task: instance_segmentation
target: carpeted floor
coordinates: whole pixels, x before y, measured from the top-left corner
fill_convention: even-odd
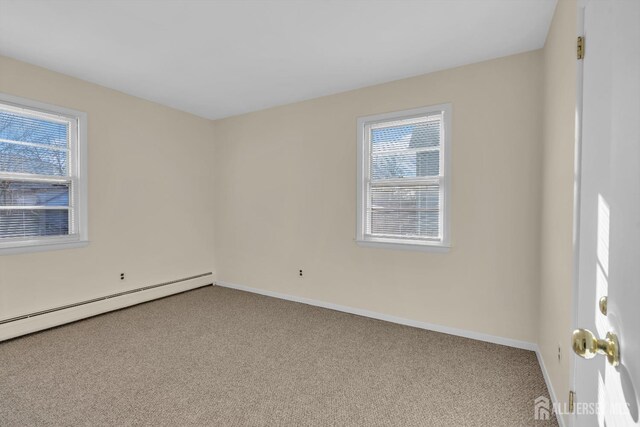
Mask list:
[[[207,287],[9,341],[0,344],[0,426],[78,425],[221,426],[267,425],[452,426],[556,426],[556,421],[534,421],[534,398],[548,395],[535,353],[418,329],[218,287]]]

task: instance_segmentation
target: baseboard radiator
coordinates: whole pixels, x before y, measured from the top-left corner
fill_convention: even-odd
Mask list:
[[[126,307],[149,301],[200,287],[214,284],[214,277],[212,271],[192,276],[120,292],[87,300],[13,317],[0,320],[0,341],[44,329]]]

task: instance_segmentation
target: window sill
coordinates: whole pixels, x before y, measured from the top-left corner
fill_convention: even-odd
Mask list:
[[[365,240],[357,239],[356,241],[357,245],[364,247],[369,247],[394,250],[404,250],[428,252],[445,253],[450,251],[451,247],[452,246],[438,243],[400,242],[396,241],[374,240]]]
[[[0,255],[22,254],[36,252],[51,251],[58,250],[79,248],[88,246],[89,241],[85,240],[73,240],[69,241],[59,241],[31,243],[17,243],[13,246],[7,247],[0,247]]]

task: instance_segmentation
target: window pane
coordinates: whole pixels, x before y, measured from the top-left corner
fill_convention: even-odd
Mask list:
[[[70,183],[48,183],[0,180],[0,206],[69,206]]]
[[[431,148],[440,146],[440,136],[441,120],[433,120],[432,117],[429,121],[425,118],[423,122],[408,124],[402,124],[403,122],[408,123],[416,120],[406,120],[397,122],[387,127],[379,127],[371,130],[371,148],[373,154],[393,150],[397,150],[423,148]]]
[[[13,209],[15,210],[0,210],[0,238],[34,237],[39,236],[54,236],[67,235],[69,232],[69,215],[67,209],[49,210]]]
[[[439,211],[395,211],[375,210],[370,212],[370,234],[375,235],[404,238],[410,237],[417,238],[439,238]]]
[[[371,176],[372,180],[398,178],[410,178],[430,176],[439,176],[440,155],[439,151],[427,151],[425,152],[396,154],[390,155],[373,155],[371,165]]]
[[[0,171],[16,173],[24,173],[59,176],[67,176],[68,150],[54,150],[29,146],[7,143],[0,143]]]
[[[422,209],[439,210],[439,186],[435,185],[428,186],[413,186],[391,187],[375,187],[371,188],[371,209],[375,210],[384,209]]]
[[[66,148],[68,139],[68,124],[29,117],[6,111],[0,111],[0,139],[6,139],[15,141],[35,143],[54,146],[61,148]]]

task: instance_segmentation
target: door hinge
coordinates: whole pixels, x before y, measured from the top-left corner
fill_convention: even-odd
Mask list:
[[[574,412],[574,408],[575,392],[571,390],[569,392],[569,400],[568,404],[569,408],[569,413],[573,413]]]
[[[584,58],[585,46],[585,41],[583,36],[579,36],[577,39],[577,59],[579,59],[579,60]]]

